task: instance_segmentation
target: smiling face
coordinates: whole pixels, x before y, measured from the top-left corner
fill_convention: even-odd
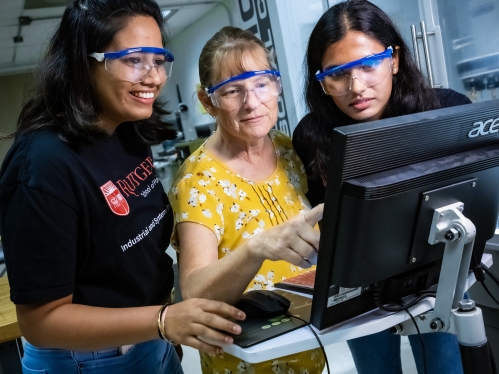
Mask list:
[[[211,107],[209,111],[215,114],[217,118],[217,122],[221,130],[227,134],[240,140],[252,142],[266,136],[275,124],[278,117],[277,97],[273,97],[268,101],[263,103],[258,99],[253,91],[249,90],[246,95],[246,99],[242,106],[235,105],[233,108],[228,108],[222,109],[214,107],[209,103]],[[256,71],[269,69],[265,52],[259,48],[258,50],[246,52],[243,57],[245,71]],[[226,64],[222,66],[219,74],[224,80],[242,73],[237,63],[228,59]],[[254,85],[254,79],[239,80],[237,84],[244,85],[246,89],[251,89]]]
[[[331,96],[338,108],[347,115],[357,121],[362,122],[380,119],[388,103],[392,90],[392,76],[398,72],[398,54],[394,53],[392,60],[392,71],[376,85],[367,87],[361,82],[356,79],[351,79],[351,90],[346,94],[342,96]],[[324,54],[322,61],[322,69],[340,65],[363,58],[364,57],[380,53],[386,50],[385,46],[360,32],[350,31],[342,40],[329,46]],[[398,46],[393,46],[394,50],[398,50]]]
[[[99,123],[107,133],[112,133],[118,125],[124,122],[146,119],[152,115],[154,101],[158,96],[163,86],[166,82],[164,77],[153,67],[143,82],[133,84],[111,74],[106,70],[104,62],[94,61],[92,74],[102,112],[99,118]],[[161,33],[156,21],[152,17],[138,16],[130,19],[125,27],[117,33],[110,44],[103,52],[113,52],[135,47],[152,47],[163,48]]]

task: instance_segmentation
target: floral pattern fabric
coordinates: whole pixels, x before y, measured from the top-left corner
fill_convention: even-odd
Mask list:
[[[218,242],[218,259],[229,255],[246,241],[264,230],[284,222],[305,210],[310,209],[310,205],[305,196],[307,189],[307,181],[304,168],[292,146],[291,139],[282,132],[272,130],[269,135],[273,142],[277,158],[277,165],[272,175],[264,181],[253,182],[230,170],[221,162],[205,150],[204,144],[184,162],[169,193],[169,200],[174,212],[175,222],[171,243],[176,250],[180,250],[176,233],[176,224],[182,222],[193,222],[204,225],[214,233]],[[301,374],[321,373],[324,366],[324,358],[321,351],[313,350],[258,364],[249,364],[226,353],[219,355],[212,355],[201,353],[201,365],[204,374],[268,373]],[[246,290],[267,289],[273,287],[275,283],[308,271],[284,261],[270,261],[266,260]]]

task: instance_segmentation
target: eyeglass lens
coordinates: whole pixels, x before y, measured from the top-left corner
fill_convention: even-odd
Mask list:
[[[254,77],[227,83],[216,90],[212,95],[214,105],[225,109],[229,109],[242,106],[246,101],[250,91],[252,91],[259,101],[263,103],[271,100],[279,95],[281,91],[281,84],[279,78],[273,75],[261,75]]]
[[[154,67],[162,82],[165,82],[171,73],[171,62],[166,61],[164,55],[145,53],[132,53],[116,59],[106,59],[105,64],[106,70],[110,73],[126,81],[133,83],[138,83],[144,81]]]
[[[392,69],[392,59],[390,58],[378,59],[380,60],[368,61],[360,64],[348,69],[336,71],[325,77],[322,83],[330,94],[334,96],[340,96],[349,93],[352,88],[354,78],[355,79],[360,82],[367,88],[372,87],[380,83],[388,74]]]

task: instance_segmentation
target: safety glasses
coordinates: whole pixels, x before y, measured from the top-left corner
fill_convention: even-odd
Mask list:
[[[348,94],[352,88],[353,80],[355,79],[362,83],[367,88],[372,87],[383,81],[386,76],[392,71],[393,65],[392,61],[393,49],[390,45],[384,52],[378,54],[372,55],[344,64],[327,69],[323,72],[318,71],[315,75],[317,80],[320,82],[325,93],[334,96],[342,96]]]
[[[258,100],[263,103],[267,102],[277,97],[282,91],[282,86],[279,71],[273,70],[260,70],[247,72],[229,78],[205,89],[211,100],[214,106],[228,110],[232,110],[240,108],[246,102],[249,91],[252,91]]]
[[[88,55],[100,62],[104,61],[106,70],[111,74],[121,79],[134,84],[144,81],[154,67],[163,83],[171,76],[172,66],[174,59],[173,54],[164,48],[148,47],[137,47],[115,52],[95,53]]]

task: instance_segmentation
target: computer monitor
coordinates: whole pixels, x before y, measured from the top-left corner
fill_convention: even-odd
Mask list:
[[[464,203],[464,215],[472,221],[476,228],[474,257],[480,259],[486,241],[494,236],[499,208],[499,100],[466,105],[342,127],[334,129],[331,146],[331,164],[326,188],[324,214],[321,224],[321,236],[311,316],[311,323],[320,330],[375,308],[371,284],[385,280],[382,301],[389,302],[437,284],[445,243],[430,245],[428,241],[434,209],[459,201]]]

